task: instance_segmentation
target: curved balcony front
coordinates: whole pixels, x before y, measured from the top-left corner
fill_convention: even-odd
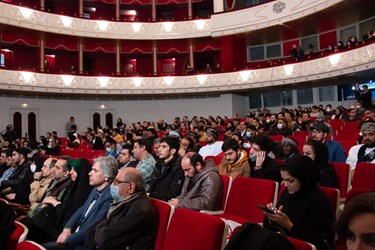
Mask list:
[[[282,0],[284,1],[271,2],[237,11],[214,14],[210,19],[202,19],[189,21],[173,22],[156,22],[152,23],[138,22],[117,22],[98,20],[89,20],[53,14],[13,5],[2,3],[0,1],[0,23],[28,29],[74,36],[99,38],[116,39],[150,40],[167,39],[171,39],[194,38],[212,36],[222,36],[247,32],[277,25],[304,17],[331,7],[343,1],[344,0]]]
[[[1,70],[0,79],[0,89],[11,91],[30,91],[37,92],[91,94],[120,95],[130,95],[192,93],[237,91],[274,86],[279,86],[326,79],[341,75],[350,74],[375,68],[375,44],[373,43],[366,46],[340,53],[333,54],[326,57],[298,63],[262,69],[241,71],[226,73],[200,75],[156,77],[96,77],[68,75],[55,75],[29,72],[5,70]]]

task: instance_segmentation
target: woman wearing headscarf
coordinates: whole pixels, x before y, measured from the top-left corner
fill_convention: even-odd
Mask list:
[[[318,169],[320,178],[319,183],[320,186],[330,187],[335,188],[339,188],[338,179],[334,168],[330,165],[328,161],[329,157],[328,149],[325,143],[319,141],[308,139],[303,147],[303,153],[312,159],[315,166]]]
[[[329,201],[326,195],[320,189],[317,184],[318,177],[318,173],[314,167],[311,159],[306,156],[297,156],[287,159],[280,169],[281,175],[286,188],[281,194],[277,203],[276,208],[272,208],[272,204],[267,204],[268,208],[274,211],[274,214],[268,213],[267,212],[263,224],[265,228],[273,229],[277,228],[278,231],[284,231],[287,235],[310,243],[316,246],[317,250],[322,250],[329,249],[334,240],[334,233],[332,227],[334,220],[334,215]]]
[[[28,227],[32,226],[32,230],[29,231],[28,239],[36,241],[39,243],[44,243],[50,241],[55,241],[62,231],[64,226],[75,211],[83,205],[91,191],[93,187],[89,185],[89,175],[88,175],[92,168],[91,164],[87,159],[83,158],[75,160],[70,164],[71,166],[70,176],[71,180],[70,185],[64,193],[60,200],[58,200],[52,196],[46,197],[43,201],[44,207],[50,207],[48,208],[43,208],[37,217],[33,216],[34,223]]]

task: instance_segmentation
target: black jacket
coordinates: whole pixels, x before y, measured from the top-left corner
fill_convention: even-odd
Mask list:
[[[151,197],[162,200],[167,201],[178,196],[181,192],[185,177],[184,176],[184,172],[181,167],[181,158],[174,156],[166,165],[162,160],[158,160],[155,168],[151,178],[150,186],[148,191]]]
[[[252,162],[250,157],[249,159],[249,163],[251,170],[251,177],[256,178],[273,180],[279,183],[281,183],[280,167],[277,162],[268,156],[266,156],[261,169],[256,170],[254,169],[255,165],[255,162]]]
[[[154,209],[145,192],[139,192],[118,203],[112,203],[108,213],[105,218],[95,225],[91,227],[86,235],[86,239],[87,249],[104,249],[109,250],[126,249],[149,250],[154,249],[158,226],[158,216]]]
[[[334,217],[330,203],[326,195],[317,186],[310,191],[299,194],[290,195],[287,190],[283,191],[277,203],[277,207],[283,205],[283,212],[286,213],[293,224],[293,226],[290,232],[286,230],[287,235],[310,243],[316,246],[317,250],[322,250],[329,249],[329,245],[333,244],[334,234],[332,227],[334,221]],[[266,216],[263,223],[265,228],[272,227],[271,226]]]

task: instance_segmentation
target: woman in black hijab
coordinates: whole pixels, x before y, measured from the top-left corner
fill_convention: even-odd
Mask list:
[[[329,201],[326,195],[320,189],[317,184],[318,178],[318,171],[314,168],[312,160],[306,156],[296,156],[287,159],[280,169],[282,178],[285,184],[286,189],[281,194],[277,203],[276,208],[272,208],[272,204],[268,204],[268,208],[274,210],[276,214],[266,213],[263,225],[266,228],[274,229],[276,225],[278,230],[284,231],[287,235],[310,243],[316,246],[317,250],[322,250],[329,249],[334,240],[334,233],[332,227],[334,220],[334,215]]]
[[[319,170],[319,185],[322,186],[335,188],[339,188],[338,179],[334,168],[328,163],[329,155],[327,145],[319,141],[308,139],[303,147],[303,153],[312,159],[315,167]]]

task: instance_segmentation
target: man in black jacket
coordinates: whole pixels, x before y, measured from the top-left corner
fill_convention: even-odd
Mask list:
[[[159,158],[152,176],[148,192],[150,197],[156,198],[161,200],[168,201],[173,198],[178,196],[180,194],[182,186],[184,182],[184,172],[181,167],[181,159],[178,154],[178,152],[180,147],[178,139],[171,137],[165,137],[160,140],[160,147],[158,148]]]
[[[1,197],[6,199],[15,203],[24,204],[29,204],[30,185],[33,181],[33,174],[30,169],[30,164],[27,158],[28,150],[24,148],[16,148],[12,154],[12,158],[16,167],[9,179],[4,181],[0,182]]]
[[[91,227],[86,235],[87,250],[96,249],[136,249],[143,250],[154,249],[155,242],[157,234],[158,222],[158,216],[147,196],[145,190],[146,183],[139,171],[134,168],[121,168],[111,186],[111,194],[114,200],[110,207],[106,216],[98,223]]]

